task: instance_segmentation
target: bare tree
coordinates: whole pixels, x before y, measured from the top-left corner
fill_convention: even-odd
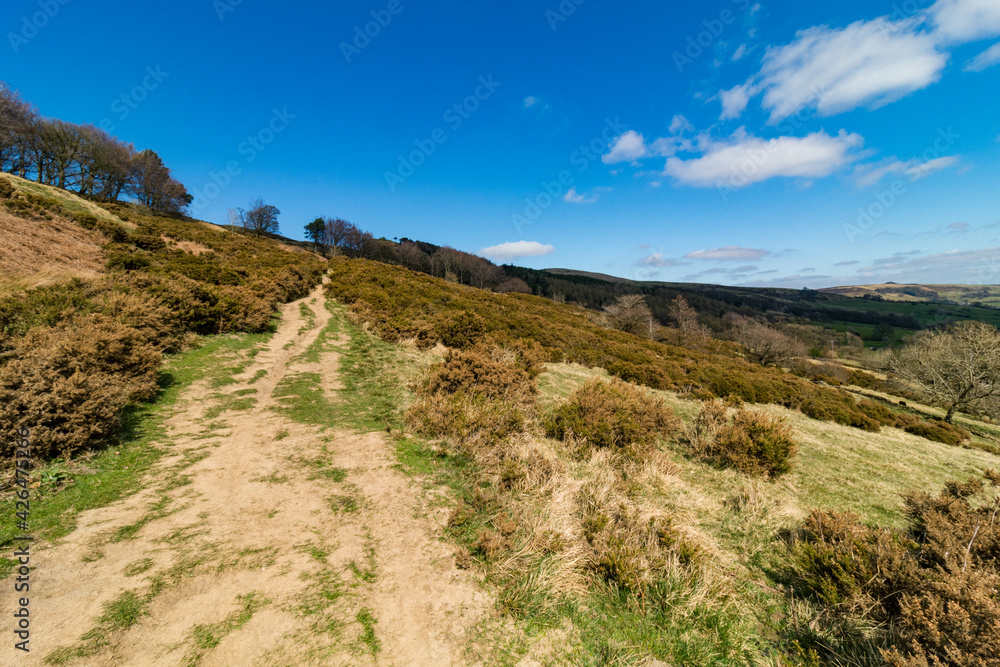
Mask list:
[[[736,321],[735,328],[735,339],[745,347],[747,358],[764,366],[775,365],[805,353],[804,347],[801,342],[771,327],[752,319],[744,318]]]
[[[887,357],[887,365],[896,377],[919,388],[931,403],[947,410],[945,421],[951,422],[956,411],[973,408],[1000,394],[1000,331],[986,323],[968,321],[955,324],[944,330],[918,333],[911,342]]]
[[[677,328],[684,337],[703,338],[708,334],[705,328],[699,321],[697,312],[687,301],[683,296],[679,295],[671,302],[669,310],[671,318]]]
[[[640,294],[628,294],[619,297],[611,304],[604,308],[604,313],[609,323],[613,328],[639,335],[645,335],[651,319],[651,313],[645,302],[644,296]]]
[[[156,211],[171,213],[179,213],[192,201],[192,197],[179,182],[172,178],[170,171],[154,151],[148,149],[139,153],[133,160],[133,175],[128,188],[131,194],[141,203]]]
[[[262,197],[250,202],[249,210],[239,209],[237,216],[240,225],[258,236],[264,233],[277,234],[279,229],[278,218],[280,212],[276,207],[265,204]]]
[[[356,226],[346,220],[339,218],[334,219],[328,218],[324,218],[326,230],[325,235],[327,244],[333,248],[335,254],[344,250],[345,244],[348,238],[357,232]]]

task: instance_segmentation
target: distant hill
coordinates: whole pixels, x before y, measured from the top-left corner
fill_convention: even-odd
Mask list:
[[[642,293],[656,318],[668,323],[670,302],[678,296],[683,296],[698,312],[703,322],[711,326],[728,313],[802,324],[812,324],[837,331],[858,334],[870,347],[880,347],[922,329],[964,320],[978,320],[1000,327],[1000,287],[952,286],[880,285],[869,288],[835,288],[827,290],[743,287],[706,284],[630,280],[598,273],[566,269],[537,270],[504,265],[506,273],[526,282],[537,295],[566,300],[599,310],[624,293]],[[965,302],[953,297],[965,294]],[[899,293],[908,299],[889,297]],[[844,293],[840,290],[857,290],[857,293]]]
[[[819,291],[826,293],[858,298],[869,297],[880,297],[888,301],[914,302],[953,303],[963,305],[983,305],[993,307],[1000,307],[1000,285],[965,285],[951,284],[935,285],[886,283],[877,285],[863,285],[826,288]]]

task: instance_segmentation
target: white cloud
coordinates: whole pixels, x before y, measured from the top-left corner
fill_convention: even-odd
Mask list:
[[[516,242],[509,242],[494,246],[481,249],[479,255],[491,258],[495,260],[509,260],[521,257],[536,257],[548,255],[554,252],[554,246],[537,242],[521,241]]]
[[[935,36],[918,30],[922,20],[918,18],[895,22],[883,17],[869,21],[858,21],[844,28],[814,27],[797,33],[795,41],[786,46],[769,48],[765,55],[759,83],[764,90],[763,107],[771,112],[771,122],[777,122],[802,110],[814,108],[824,117],[861,107],[877,108],[937,82],[948,60],[948,55],[937,51]]]
[[[675,114],[672,119],[669,128],[669,132],[673,135],[679,135],[687,131],[693,132],[695,128],[683,115]]]
[[[924,162],[919,162],[908,167],[905,173],[910,177],[911,181],[916,181],[926,177],[938,171],[957,165],[960,159],[956,156],[948,156]]]
[[[637,265],[660,268],[683,266],[683,263],[677,260],[665,257],[664,253],[654,253],[639,260]]]
[[[698,187],[726,186],[739,188],[776,177],[795,177],[812,178],[825,177],[857,158],[852,151],[863,144],[863,138],[856,134],[849,134],[842,130],[836,137],[822,132],[814,133],[802,138],[784,137],[766,140],[747,135],[741,128],[728,142],[707,142],[702,147],[704,156],[687,160],[674,157],[668,158],[664,173],[675,178],[683,184]]]
[[[943,40],[955,43],[968,42],[1000,34],[1000,4],[995,0],[939,0],[928,10],[937,35]]]
[[[1000,64],[1000,41],[988,49],[980,54],[975,58],[969,61],[964,68],[966,72],[978,72],[983,71],[995,65]]]
[[[890,280],[902,283],[946,284],[996,284],[1000,278],[1000,248],[993,247],[975,250],[956,250],[926,255],[918,252],[916,257],[912,253],[900,254],[875,260],[872,264],[859,269],[858,273],[873,282]]]
[[[756,261],[771,254],[768,250],[748,248],[737,246],[725,246],[727,247],[713,249],[696,251],[685,255],[685,258],[724,261]]]
[[[602,157],[602,161],[606,164],[615,164],[621,162],[634,162],[646,156],[647,150],[643,135],[633,130],[629,130],[617,138],[611,147],[608,153]]]
[[[750,84],[744,84],[735,87],[728,90],[720,91],[719,98],[722,105],[722,113],[720,118],[723,120],[737,118],[743,113],[747,106],[751,95]]]
[[[908,176],[910,181],[920,180],[944,169],[958,165],[960,161],[959,156],[947,156],[928,161],[913,159],[907,161],[893,160],[888,160],[872,165],[859,165],[854,171],[853,175],[857,186],[862,188],[873,186],[882,180],[885,176],[893,174],[900,174]]]
[[[592,190],[590,194],[581,194],[577,192],[576,188],[571,188],[562,199],[568,203],[583,203],[587,204],[594,203],[599,199],[600,194],[609,192],[613,189],[605,187],[599,187]]]
[[[538,99],[533,96],[529,96],[524,99],[524,108],[526,109],[530,108],[534,106],[538,103]]]
[[[748,52],[748,48],[746,44],[741,44],[733,54],[731,59],[735,62],[741,60]]]

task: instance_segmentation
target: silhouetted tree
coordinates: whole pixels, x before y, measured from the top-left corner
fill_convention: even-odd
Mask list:
[[[307,238],[313,241],[315,247],[318,251],[327,243],[326,222],[321,216],[316,219],[305,226],[306,234]]]
[[[280,212],[276,207],[266,204],[262,197],[250,202],[250,209],[239,209],[237,215],[238,224],[258,236],[264,233],[278,234],[279,229],[278,216]]]

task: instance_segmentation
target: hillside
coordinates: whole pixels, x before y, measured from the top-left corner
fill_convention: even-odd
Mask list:
[[[964,320],[984,321],[995,326],[1000,325],[1000,309],[993,307],[1000,304],[989,299],[967,304],[958,298],[950,301],[881,299],[865,298],[866,291],[853,288],[836,288],[825,290],[738,287],[704,284],[632,281],[588,272],[564,269],[537,270],[505,266],[507,273],[525,281],[537,295],[549,297],[557,296],[593,309],[601,309],[623,293],[642,293],[655,317],[663,322],[669,322],[669,303],[678,295],[683,296],[698,312],[704,323],[717,328],[719,320],[728,313],[752,317],[764,317],[773,321],[812,325],[842,333],[849,332],[860,336],[867,347],[886,346],[885,333],[890,327],[893,342],[900,342],[905,336],[922,329]],[[993,290],[1000,294],[1000,287],[954,286],[955,290],[941,292],[954,297],[959,289],[968,289],[967,295]]]
[[[927,302],[966,305],[981,305],[994,308],[1000,307],[1000,286],[994,285],[920,285],[914,284],[900,285],[888,283],[879,285],[862,285],[826,288],[820,290],[820,292],[855,298],[880,297],[889,301],[912,302]]]
[[[0,261],[23,272],[0,287],[0,420],[4,430],[29,429],[34,466],[20,487],[9,449],[0,505],[12,517],[20,488],[29,494],[33,592],[32,653],[26,664],[288,664],[525,665],[548,664],[820,665],[885,664],[885,655],[923,656],[940,605],[976,610],[985,624],[1000,622],[1000,606],[982,595],[996,576],[991,554],[1000,532],[989,520],[1000,457],[1000,427],[964,414],[946,425],[939,410],[888,393],[891,386],[864,372],[812,380],[750,363],[736,343],[672,334],[662,343],[607,328],[593,311],[530,294],[492,292],[377,260],[319,257],[301,244],[118,203],[98,204],[43,186],[29,190],[17,181],[0,217],[18,235],[47,234],[45,242],[0,245]],[[609,290],[603,277],[544,274],[522,273],[538,285]],[[1,572],[9,585],[20,531],[9,521],[0,526]],[[978,649],[963,625],[944,634],[970,653]],[[881,602],[903,596],[927,606],[919,614]],[[747,297],[812,302],[792,290]],[[713,287],[700,298],[736,298],[740,291]]]

